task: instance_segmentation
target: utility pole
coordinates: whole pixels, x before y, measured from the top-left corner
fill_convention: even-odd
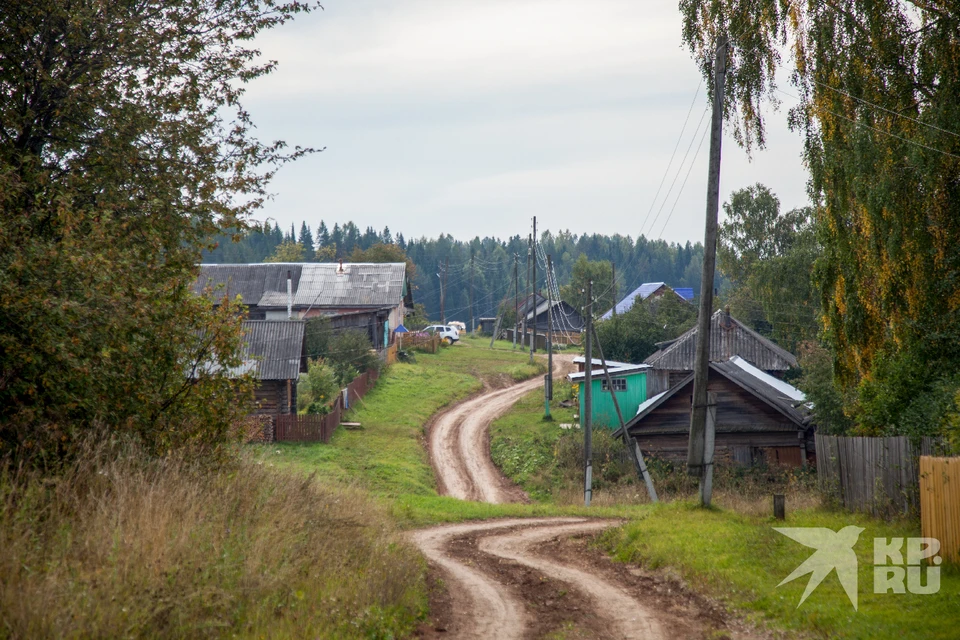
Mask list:
[[[552,272],[552,256],[548,253],[547,258],[546,285],[548,293],[548,310],[547,315],[548,319],[547,338],[548,362],[548,370],[545,380],[545,419],[551,419],[549,402],[552,398],[553,351],[552,347],[553,327],[551,276]]]
[[[533,358],[536,348],[537,316],[536,308],[537,310],[536,269],[537,256],[536,251],[537,236],[536,229],[536,215],[533,220],[532,249],[533,247],[532,262],[532,286],[533,294],[532,298],[533,304],[533,327],[530,345],[530,363],[533,364]]]
[[[529,308],[530,273],[530,266],[532,247],[531,249],[532,236],[528,236],[527,272],[526,275],[526,288],[527,292],[524,307],[523,323],[522,330],[521,349],[523,349],[527,339],[527,313]]]
[[[470,307],[471,329],[471,335],[475,334],[474,305],[474,255],[473,250],[471,250],[470,265]]]
[[[609,392],[617,414],[624,443],[638,474],[645,482],[651,502],[658,503],[658,497],[638,444],[627,432],[626,425],[617,399],[615,390],[596,330],[595,325],[591,325],[592,335],[595,340]]]
[[[441,311],[440,309],[441,320],[440,324],[445,324],[445,304],[446,282],[446,278],[448,266],[448,258],[445,258],[442,274],[441,283]]]
[[[711,485],[714,433],[707,433],[708,396],[707,391],[710,349],[710,327],[712,313],[718,218],[720,169],[723,114],[723,102],[727,41],[724,35],[718,38],[714,68],[713,105],[706,214],[703,269],[701,280],[701,294],[698,321],[697,349],[695,354],[693,400],[687,466],[689,475],[701,478],[701,506],[709,506],[711,501]]]
[[[519,328],[519,306],[518,299],[519,293],[518,270],[518,263],[519,259],[517,254],[515,252],[515,324],[513,334],[513,348],[516,349],[517,343],[517,335]]]
[[[581,419],[584,435],[584,450],[585,484],[584,500],[585,506],[590,506],[592,495],[592,346],[591,337],[592,315],[592,280],[588,280],[586,295],[587,303],[585,312],[586,318],[586,331],[584,393],[583,409]]]
[[[615,262],[611,262],[612,270],[612,285],[611,283],[613,304],[612,315],[616,317],[616,308],[618,303],[617,288],[616,273],[615,266]]]

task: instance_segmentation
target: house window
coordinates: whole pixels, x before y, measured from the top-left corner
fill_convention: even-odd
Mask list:
[[[615,392],[625,392],[627,389],[627,382],[625,378],[612,378],[613,388]],[[602,378],[602,391],[608,391],[609,389],[606,378]]]

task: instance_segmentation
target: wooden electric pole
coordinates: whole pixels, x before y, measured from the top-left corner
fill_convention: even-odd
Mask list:
[[[616,309],[618,302],[617,292],[616,269],[615,262],[611,262],[612,272],[612,280],[611,284],[613,304],[612,312],[612,316],[616,316]]]
[[[473,250],[471,250],[470,265],[470,308],[471,330],[471,335],[475,334],[474,304],[474,257]]]
[[[517,254],[515,252],[515,324],[513,334],[513,348],[516,349],[517,343],[517,335],[519,328],[519,302],[518,304],[519,294],[518,265],[519,259]]]
[[[552,256],[548,253],[547,258],[546,285],[548,302],[547,315],[548,320],[547,335],[548,367],[548,371],[545,378],[545,419],[551,419],[549,402],[552,398],[553,351],[552,346],[553,331],[551,278],[552,270]]]
[[[536,348],[537,312],[536,267],[537,258],[536,247],[537,242],[536,223],[536,215],[533,220],[532,249],[533,247],[532,262],[533,318],[533,327],[530,345],[530,362],[532,365],[534,355]]]
[[[527,313],[529,309],[530,270],[531,250],[531,236],[528,236],[528,249],[527,260],[526,283],[526,292],[525,302],[523,306],[523,312],[521,338],[521,349],[523,349],[526,343],[527,337]]]
[[[592,315],[592,280],[588,280],[586,294],[587,305],[585,310],[586,324],[586,333],[584,381],[584,397],[581,424],[583,425],[584,443],[585,489],[584,496],[585,506],[590,506],[592,495],[592,344],[591,337]]]
[[[591,325],[592,334],[597,347],[607,385],[618,419],[624,443],[630,456],[638,475],[645,483],[651,502],[658,503],[658,497],[638,444],[628,433],[616,395],[614,387],[596,329],[595,325]]]
[[[712,115],[703,266],[701,284],[696,351],[695,356],[693,398],[687,467],[689,474],[701,478],[701,504],[708,507],[711,501],[710,488],[712,472],[713,451],[707,451],[708,443],[712,449],[714,434],[707,434],[708,397],[707,393],[710,353],[710,328],[712,312],[718,219],[720,170],[723,112],[723,98],[727,42],[725,37],[721,36],[718,41],[713,72],[713,111]]]

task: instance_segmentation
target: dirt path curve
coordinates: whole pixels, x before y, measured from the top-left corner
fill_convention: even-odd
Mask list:
[[[553,539],[596,533],[620,522],[577,518],[540,518],[536,519],[509,519],[487,522],[441,526],[412,533],[413,541],[441,574],[451,601],[445,607],[443,637],[516,639],[537,637],[555,631],[559,624],[577,624],[593,630],[591,637],[655,640],[688,636],[689,628],[685,624],[679,636],[674,617],[665,614],[662,625],[655,603],[618,583],[615,576],[570,553],[549,559],[537,554],[536,548]],[[565,600],[557,604],[547,601],[546,608],[530,598],[546,581],[553,581],[554,601]],[[531,575],[518,577],[517,571]]]
[[[456,558],[447,551],[447,545],[455,538],[493,530],[519,526],[531,526],[561,522],[577,522],[577,519],[505,519],[492,522],[449,525],[416,531],[412,535],[414,542],[425,556],[449,578],[446,585],[454,602],[453,609],[457,612],[453,637],[464,638],[499,638],[505,640],[518,639],[522,637],[529,621],[523,602],[513,593],[495,579],[468,563]]]
[[[537,376],[532,379],[503,388],[489,391],[473,397],[442,412],[435,417],[429,432],[429,446],[440,493],[462,499],[494,503],[521,502],[526,500],[524,493],[502,476],[489,457],[489,427],[491,422],[505,413],[527,393],[543,385],[542,377]],[[572,368],[572,356],[554,356],[554,378],[564,375]]]
[[[580,568],[566,565],[534,554],[533,547],[544,543],[554,538],[589,533],[596,533],[619,523],[607,521],[582,521],[571,523],[556,522],[534,527],[523,528],[508,534],[483,538],[479,545],[480,551],[533,568],[552,578],[568,583],[584,594],[590,601],[594,613],[603,619],[610,638],[659,640],[666,637],[654,613],[618,585],[613,583],[604,575]]]

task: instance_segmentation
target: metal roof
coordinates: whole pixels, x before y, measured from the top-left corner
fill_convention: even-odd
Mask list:
[[[784,416],[797,428],[804,428],[809,419],[807,410],[793,398],[799,395],[803,393],[791,386],[789,392],[779,385],[789,386],[779,380],[777,387],[769,383],[765,374],[749,367],[744,367],[732,358],[724,362],[710,362],[710,369],[718,373],[757,398]],[[669,390],[649,399],[638,407],[637,415],[626,423],[628,431],[638,426],[640,422],[668,400],[693,382],[694,375],[690,374]],[[613,436],[619,436],[619,430]],[[754,372],[762,374],[757,376]]]
[[[220,297],[225,292],[232,296],[240,294],[244,304],[262,307],[285,308],[287,304],[287,272],[290,271],[293,281],[293,307],[301,309],[311,307],[396,307],[403,301],[406,263],[282,263],[265,263],[261,264],[223,265],[202,264],[199,278],[194,282],[194,292],[200,294],[207,286],[225,285],[215,294]]]
[[[711,317],[710,330],[710,362],[725,362],[732,356],[739,356],[759,369],[766,371],[782,371],[797,366],[797,360],[792,354],[747,327],[720,309]],[[660,369],[679,371],[689,371],[694,368],[698,328],[694,327],[678,337],[674,342],[646,358],[644,362]]]
[[[294,296],[294,307],[375,307],[398,306],[403,300],[406,263],[313,263],[303,265],[303,272]],[[283,307],[287,304],[285,298],[275,302],[271,298],[262,302],[260,306],[274,306]]]
[[[635,365],[627,365],[616,367],[611,366],[609,362],[607,370],[611,377],[623,377],[640,373],[644,373],[651,368],[650,365],[643,364]],[[585,380],[585,372],[575,372],[567,375],[568,380],[572,382],[577,382]],[[592,375],[596,379],[605,379],[605,375],[602,369],[594,369]]]
[[[242,356],[245,363],[255,366],[254,372],[258,380],[298,380],[302,364],[305,322],[301,321],[281,320],[249,320],[243,322],[243,329],[246,335]]]
[[[258,264],[201,264],[199,277],[194,281],[193,290],[195,294],[202,294],[208,287],[214,290],[212,294],[217,298],[222,298],[225,294],[231,298],[240,295],[245,305],[258,305],[266,292],[282,292],[285,301],[286,296],[288,271],[292,278],[295,291],[301,276],[302,263],[260,263]]]
[[[683,289],[675,290],[671,288],[663,282],[652,282],[643,284],[625,297],[619,302],[615,306],[616,313],[620,314],[625,313],[631,309],[638,299],[642,301],[649,297],[654,293],[664,287],[676,293],[681,299],[688,300],[692,299],[692,289]],[[603,319],[611,319],[614,309],[610,309],[600,317]],[[690,298],[686,297],[679,291],[690,291]]]

